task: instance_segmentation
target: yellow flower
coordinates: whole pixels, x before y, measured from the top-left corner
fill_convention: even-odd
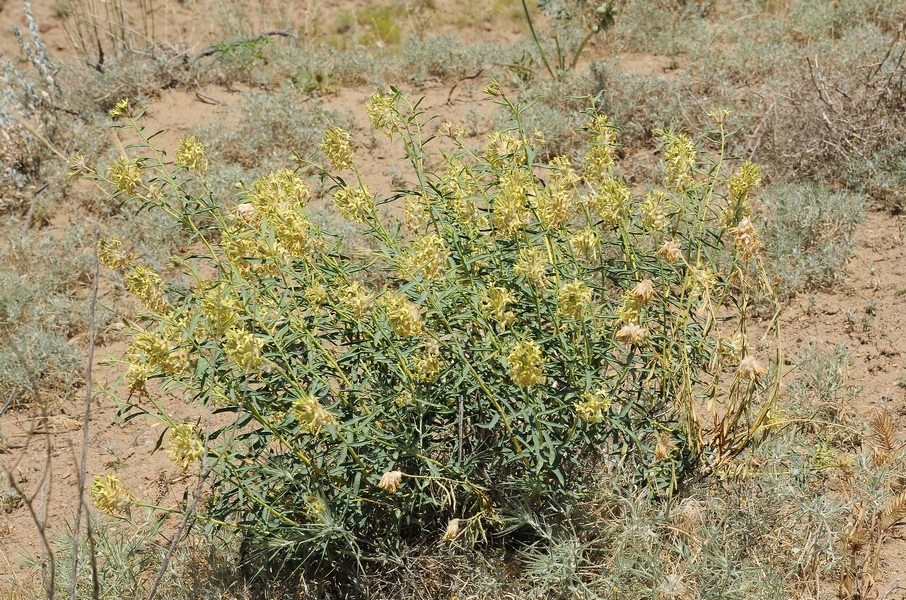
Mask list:
[[[515,302],[515,298],[509,290],[503,287],[491,286],[484,295],[481,301],[482,312],[489,318],[495,321],[499,327],[503,330],[515,320],[515,313],[506,309],[509,305]]]
[[[375,209],[373,196],[366,186],[362,185],[353,187],[343,185],[334,193],[334,203],[337,209],[343,217],[353,222],[363,224],[367,223],[368,217],[373,215]]]
[[[624,182],[611,178],[599,182],[597,193],[591,197],[590,202],[592,206],[606,224],[610,226],[617,226],[629,217],[632,198],[630,191]]]
[[[321,283],[313,283],[307,287],[303,294],[305,299],[312,308],[312,309],[317,310],[322,306],[328,302],[328,294],[326,289]]]
[[[307,218],[295,210],[287,210],[273,220],[274,234],[282,249],[292,256],[306,256],[313,250],[319,246],[317,238],[311,235],[312,224]]]
[[[616,138],[616,129],[606,115],[597,115],[589,128],[591,140],[591,146],[586,154],[583,174],[586,181],[594,187],[598,187],[601,183],[612,178],[612,174],[615,161],[615,153],[617,145]]]
[[[252,183],[252,190],[248,196],[248,201],[265,216],[270,217],[291,209],[294,210],[305,206],[311,196],[311,192],[303,179],[290,169],[282,169],[258,178]]]
[[[340,304],[351,313],[354,319],[359,320],[369,313],[373,306],[373,295],[366,290],[359,282],[352,282],[344,288],[340,290],[339,295]]]
[[[528,222],[531,214],[529,210],[529,194],[534,195],[534,183],[532,173],[525,169],[515,168],[509,170],[499,177],[498,192],[494,199],[492,209],[494,225],[500,235],[511,236]]]
[[[431,339],[426,341],[419,353],[412,360],[412,367],[411,369],[413,377],[417,382],[424,383],[430,383],[434,381],[444,366],[440,353],[439,345],[436,340]]]
[[[148,310],[162,314],[168,310],[168,304],[164,296],[163,283],[159,275],[148,267],[137,265],[126,275],[125,280],[126,287],[133,293]]]
[[[431,216],[425,201],[421,196],[409,195],[404,202],[404,216],[407,228],[413,233],[421,230],[427,226],[431,220]]]
[[[667,222],[669,207],[667,196],[664,192],[657,190],[652,190],[647,193],[641,206],[642,226],[646,231],[661,231],[667,226]]]
[[[154,374],[152,367],[145,362],[135,359],[128,362],[128,367],[124,376],[130,394],[134,394],[147,395],[146,381]]]
[[[746,160],[740,168],[739,172],[731,176],[728,180],[729,194],[727,207],[724,216],[724,224],[728,227],[736,226],[743,219],[749,216],[750,210],[749,198],[753,190],[761,186],[760,170],[758,166]]]
[[[418,306],[401,293],[389,292],[382,297],[382,301],[385,307],[388,321],[395,334],[404,338],[411,337],[422,333],[423,329],[422,319]]]
[[[484,88],[484,93],[492,97],[497,97],[502,95],[503,93],[502,89],[499,83],[496,79],[492,79],[487,85],[485,89]]]
[[[194,425],[187,423],[174,426],[170,429],[168,434],[169,444],[168,455],[172,461],[185,471],[194,463],[200,460],[204,455],[205,450],[204,445]]]
[[[569,241],[572,252],[591,263],[597,260],[597,249],[599,241],[599,235],[592,229],[587,227],[573,234]]]
[[[662,130],[659,134],[663,147],[663,156],[666,181],[675,186],[676,191],[682,192],[692,186],[695,182],[692,172],[696,158],[696,150],[691,140],[685,134],[676,134]]]
[[[518,342],[507,358],[510,377],[516,384],[522,387],[528,387],[545,382],[545,378],[543,374],[544,362],[540,347],[532,341]]]
[[[238,319],[240,312],[240,306],[238,300],[221,284],[205,292],[199,303],[204,314],[213,333],[221,333],[233,327]]]
[[[390,136],[400,128],[399,122],[400,118],[396,106],[396,98],[383,93],[384,92],[377,92],[369,98],[365,105],[366,112],[374,128],[382,131]]]
[[[107,175],[110,181],[122,192],[127,195],[133,195],[140,184],[142,175],[140,167],[136,163],[129,161],[124,157],[120,157],[109,166]]]
[[[514,275],[524,277],[534,284],[539,289],[544,287],[546,280],[546,274],[547,266],[546,256],[542,250],[536,247],[520,249],[517,260],[514,266]]]
[[[575,408],[577,416],[584,421],[590,423],[596,423],[605,419],[605,414],[610,408],[612,403],[611,397],[603,387],[594,392],[588,391],[583,392],[581,401],[575,404]]]
[[[513,132],[503,132],[495,131],[487,136],[484,154],[486,159],[492,168],[499,170],[506,169],[512,169],[524,163],[525,157],[525,146],[524,141]]]
[[[119,100],[115,106],[108,111],[108,114],[114,119],[125,114],[126,114],[129,104],[129,100],[125,98]]]
[[[442,276],[447,266],[449,255],[448,247],[442,237],[436,234],[431,234],[425,236],[413,243],[406,254],[400,261],[400,269],[408,276],[413,277],[420,274],[425,280],[435,280]]]
[[[231,329],[226,332],[226,341],[224,344],[224,350],[231,360],[245,373],[252,373],[258,370],[265,362],[261,355],[264,346],[265,340],[255,337],[250,333],[243,330],[235,329]]]
[[[205,147],[194,135],[180,140],[180,146],[175,153],[175,160],[177,165],[186,169],[196,171],[197,173],[204,174],[208,167],[208,161],[205,154]]]
[[[404,474],[401,471],[395,470],[383,474],[377,486],[391,494],[396,493],[401,483]]]
[[[767,369],[763,366],[752,355],[744,357],[738,366],[738,374],[740,378],[751,381],[754,381],[767,373]]]
[[[125,352],[126,359],[131,364],[146,364],[151,370],[156,369],[168,375],[176,374],[181,370],[182,364],[179,354],[172,349],[168,340],[162,334],[143,331],[138,333]]]
[[[581,319],[584,313],[590,304],[592,299],[592,290],[582,281],[577,279],[562,286],[558,292],[558,311],[561,316],[568,319]]]
[[[349,133],[336,125],[332,125],[325,132],[324,136],[319,146],[320,149],[331,162],[335,170],[342,170],[350,168],[355,165],[355,158],[351,143],[351,137]]]
[[[319,433],[324,426],[336,426],[336,419],[323,407],[315,396],[311,394],[306,394],[293,402],[291,410],[294,417],[299,424],[302,430],[313,435]]]
[[[122,243],[119,239],[113,238],[101,238],[98,242],[98,260],[107,268],[113,270],[119,270],[131,265],[135,257],[132,253],[126,254],[121,249]]]
[[[131,495],[125,487],[117,477],[111,474],[103,474],[95,477],[93,481],[89,492],[93,503],[95,507],[107,514],[115,515],[127,513],[133,500]]]

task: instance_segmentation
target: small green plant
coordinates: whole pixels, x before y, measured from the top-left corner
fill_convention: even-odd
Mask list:
[[[212,469],[215,476],[207,520],[239,528],[246,560],[269,570],[285,568],[330,569],[346,576],[398,558],[405,544],[430,540],[467,543],[503,538],[525,544],[540,540],[533,522],[568,518],[602,471],[617,479],[619,488],[653,498],[669,497],[693,475],[706,476],[753,441],[774,400],[777,369],[768,372],[756,348],[776,349],[773,326],[758,344],[747,337],[750,303],[762,285],[758,235],[748,215],[750,197],[759,185],[758,167],[747,163],[726,177],[722,155],[702,154],[687,136],[661,131],[665,179],[637,198],[616,171],[616,129],[604,115],[592,115],[587,130],[591,145],[580,169],[561,157],[542,162],[522,125],[525,107],[513,104],[493,81],[486,92],[514,116],[511,130],[491,132],[479,153],[464,145],[461,126],[447,122],[438,137],[425,134],[426,115],[397,91],[375,94],[365,107],[375,127],[403,147],[416,188],[376,199],[360,176],[350,133],[331,125],[319,146],[332,169],[299,155],[299,170],[280,170],[255,180],[232,211],[226,211],[205,182],[208,159],[198,139],[185,139],[175,154],[177,169],[165,166],[161,152],[145,145],[146,158],[125,159],[93,175],[116,189],[115,196],[164,211],[182,225],[198,249],[171,262],[189,285],[165,285],[161,276],[109,239],[100,248],[101,261],[119,273],[148,311],[126,354],[127,413],[159,419],[169,430],[162,440],[173,460],[183,468]],[[356,256],[305,213],[313,192],[302,175],[318,180],[339,213],[373,243]],[[177,396],[233,418],[232,423],[209,428],[172,417],[160,395]],[[381,218],[379,205],[401,201],[406,223]],[[724,113],[717,113],[711,142],[725,148]],[[144,131],[122,103],[113,112],[144,137]]]
[[[568,71],[575,70],[580,56],[586,45],[592,38],[611,27],[615,22],[617,11],[615,4],[610,2],[591,7],[585,0],[555,1],[546,0],[537,2],[539,6],[566,35],[561,39],[560,35],[554,35],[553,42],[557,59],[555,65],[556,69],[552,67],[546,50],[537,32],[526,0],[521,0],[524,16],[542,64],[552,79],[559,79]]]

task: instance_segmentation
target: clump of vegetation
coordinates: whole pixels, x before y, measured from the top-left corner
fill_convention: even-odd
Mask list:
[[[865,197],[860,194],[843,191],[831,191],[817,184],[776,184],[760,197],[765,206],[764,227],[764,242],[768,253],[772,258],[770,269],[775,279],[778,294],[787,296],[803,290],[825,287],[833,282],[850,256],[854,229],[864,218]]]
[[[304,210],[313,192],[299,173],[284,169],[258,178],[231,213],[209,192],[205,149],[194,137],[183,141],[172,170],[152,151],[148,160],[122,159],[99,176],[122,196],[170,214],[205,252],[171,261],[191,285],[170,286],[113,240],[101,245],[103,263],[118,271],[148,311],[126,354],[130,412],[156,418],[167,426],[166,447],[178,466],[213,472],[213,495],[205,518],[240,529],[246,559],[267,570],[303,567],[307,572],[334,571],[341,580],[397,560],[406,546],[430,538],[449,543],[546,544],[543,523],[575,518],[603,473],[625,494],[668,498],[693,476],[706,476],[744,450],[757,434],[773,403],[777,373],[762,365],[777,360],[773,329],[757,341],[747,337],[748,307],[762,287],[759,236],[749,217],[750,198],[760,183],[758,168],[746,162],[726,178],[721,157],[702,154],[684,134],[663,131],[664,180],[636,198],[615,170],[616,129],[604,115],[593,115],[587,129],[591,144],[580,168],[561,157],[539,162],[533,140],[521,126],[524,113],[493,81],[487,91],[513,118],[512,129],[491,133],[481,154],[463,145],[461,128],[450,122],[441,128],[448,150],[423,131],[428,119],[397,91],[373,95],[366,108],[374,126],[402,146],[418,187],[378,200],[360,177],[350,134],[331,125],[320,144],[332,170],[299,156],[301,171],[324,182],[338,212],[375,242],[365,260],[351,259],[329,232],[314,225]],[[216,429],[179,421],[155,397],[172,394],[236,419]],[[406,229],[379,217],[378,205],[402,198]],[[715,113],[713,143],[724,147],[723,113]],[[141,132],[124,102],[113,111]]]

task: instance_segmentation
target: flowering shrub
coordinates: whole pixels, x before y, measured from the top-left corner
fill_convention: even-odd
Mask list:
[[[406,540],[473,541],[500,533],[507,518],[523,512],[563,517],[601,477],[658,496],[673,494],[687,476],[712,472],[752,440],[771,407],[776,382],[763,365],[773,358],[772,326],[757,345],[746,330],[753,295],[761,289],[758,233],[748,218],[749,198],[759,184],[757,167],[747,163],[727,177],[723,156],[723,114],[714,115],[717,156],[701,155],[689,137],[663,131],[664,181],[638,196],[616,171],[617,130],[602,114],[590,118],[591,147],[582,166],[563,158],[537,162],[535,143],[519,126],[521,111],[493,84],[489,97],[512,111],[515,127],[489,136],[482,150],[470,149],[457,125],[443,124],[435,136],[426,132],[427,119],[398,92],[376,94],[365,107],[375,127],[403,146],[417,187],[377,199],[359,176],[352,136],[336,126],[327,130],[320,148],[333,170],[299,156],[299,169],[277,171],[254,182],[231,210],[223,209],[206,189],[204,148],[197,139],[184,140],[171,170],[156,149],[142,160],[121,159],[106,172],[92,172],[123,195],[171,213],[195,240],[191,255],[171,262],[190,285],[170,286],[112,239],[102,243],[100,257],[110,268],[118,269],[148,312],[126,355],[131,409],[157,418],[171,428],[164,444],[175,463],[186,470],[201,462],[214,473],[208,518],[242,529],[248,549],[302,561],[327,557],[334,566],[393,556]],[[314,178],[341,213],[376,241],[365,260],[348,256],[342,242],[313,224],[305,212]],[[171,418],[165,396],[182,398],[224,415],[216,429]],[[390,201],[402,210],[404,224],[378,209]],[[113,111],[143,133],[124,104]]]

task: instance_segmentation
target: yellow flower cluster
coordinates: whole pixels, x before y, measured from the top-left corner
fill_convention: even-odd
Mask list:
[[[507,307],[515,302],[515,298],[509,290],[503,287],[491,286],[484,295],[481,300],[481,309],[485,316],[497,323],[501,330],[506,329],[515,319],[515,314],[511,311],[507,310]]]
[[[513,132],[503,132],[495,131],[487,136],[484,153],[485,159],[492,168],[498,170],[511,170],[525,163],[525,144],[522,138]]]
[[[529,170],[521,168],[513,168],[504,173],[499,177],[498,191],[493,203],[493,217],[494,225],[500,235],[510,237],[528,223],[531,214],[529,210],[529,197],[535,197],[534,178]]]
[[[325,409],[314,395],[310,394],[304,394],[292,403],[291,412],[303,431],[313,435],[320,433],[325,426],[336,426],[336,419]]]
[[[596,231],[588,227],[578,231],[571,236],[569,241],[570,247],[573,253],[591,263],[597,261],[598,251],[599,237]]]
[[[127,195],[133,195],[141,183],[142,174],[139,166],[134,162],[130,161],[125,157],[120,157],[109,166],[107,176],[117,189]]]
[[[311,191],[303,179],[290,169],[281,169],[256,179],[252,185],[252,189],[248,195],[248,200],[261,214],[260,216],[269,218],[280,215],[288,210],[304,207],[307,203],[311,196]]]
[[[558,313],[563,317],[569,319],[582,319],[583,315],[587,310],[592,300],[592,291],[582,280],[576,279],[573,282],[563,285],[558,292]]]
[[[403,273],[410,277],[421,275],[425,280],[435,280],[440,278],[446,269],[449,256],[449,250],[443,238],[436,234],[429,234],[415,241],[404,256],[400,260],[400,268]]]
[[[368,218],[373,215],[375,210],[374,199],[369,189],[365,186],[361,185],[354,187],[343,185],[334,193],[334,203],[337,209],[343,217],[353,222],[361,224],[367,223]]]
[[[366,112],[374,128],[382,131],[390,137],[395,132],[400,131],[400,117],[395,104],[395,98],[382,92],[377,92],[366,102],[365,107]]]
[[[335,170],[342,170],[352,168],[355,164],[355,156],[351,144],[351,137],[349,133],[343,129],[335,125],[331,125],[325,132],[319,147],[326,157],[329,159]]]
[[[552,170],[549,185],[536,195],[536,211],[541,224],[546,228],[554,230],[564,228],[576,212],[575,186],[580,179],[566,157],[555,157],[551,162]]]
[[[615,153],[617,145],[616,136],[616,129],[606,115],[598,115],[593,120],[589,128],[591,145],[585,156],[583,175],[586,181],[595,188],[606,181],[612,179],[613,168],[615,164]]]
[[[159,275],[148,267],[137,265],[126,275],[125,280],[126,287],[131,291],[148,310],[158,313],[163,313],[167,311],[169,306],[164,296],[163,283]]]
[[[111,474],[95,476],[89,491],[94,506],[103,512],[112,515],[119,515],[127,513],[133,501],[131,494],[118,478]]]
[[[431,216],[426,202],[421,196],[413,195],[408,195],[404,201],[404,217],[406,225],[410,232],[418,232],[424,229],[431,221]]]
[[[436,340],[431,339],[426,341],[420,351],[412,360],[412,372],[413,376],[417,382],[428,383],[433,382],[444,366],[440,353],[439,345]]]
[[[280,214],[273,222],[275,236],[281,250],[292,256],[308,256],[311,251],[321,247],[320,240],[311,234],[312,224],[300,211],[290,209]]]
[[[129,99],[123,98],[117,102],[115,106],[108,111],[109,116],[115,119],[127,113],[129,106]]]
[[[600,182],[597,193],[592,196],[591,201],[592,208],[596,211],[607,225],[616,226],[623,222],[629,217],[630,213],[632,198],[629,188],[621,181],[612,178],[608,178]]]
[[[183,423],[170,428],[168,435],[169,447],[167,452],[171,460],[183,470],[187,470],[194,463],[201,460],[205,453],[204,445],[195,426],[188,423]]]
[[[265,242],[236,228],[223,230],[220,244],[225,256],[241,275],[248,277],[254,275],[261,277],[269,276],[274,277],[280,273],[280,263],[279,258],[268,246]]]
[[[404,338],[416,336],[423,332],[423,325],[419,307],[403,294],[395,292],[387,292],[381,299],[386,311],[388,321],[395,334]]]
[[[212,332],[217,333],[222,333],[234,326],[240,314],[240,305],[237,299],[221,284],[204,293],[200,301],[202,311]]]
[[[724,225],[729,228],[738,225],[742,219],[749,217],[751,210],[749,198],[753,190],[757,189],[761,184],[760,169],[758,165],[745,161],[738,172],[729,177],[728,182],[729,194],[726,211],[724,215]]]
[[[205,152],[205,146],[194,135],[180,140],[180,146],[175,153],[175,160],[177,165],[186,169],[194,171],[200,174],[204,174],[207,170],[208,166],[208,161]]]
[[[98,242],[98,258],[101,264],[107,268],[113,270],[117,270],[125,268],[131,265],[135,258],[133,253],[127,254],[121,250],[122,246],[122,242],[118,239],[114,238],[101,238]]]
[[[373,295],[366,290],[363,285],[357,282],[352,282],[340,290],[339,295],[340,304],[357,320],[364,318],[371,310],[373,306]]]
[[[522,387],[530,387],[537,384],[543,384],[545,380],[543,372],[544,362],[540,347],[532,341],[517,342],[507,359],[509,374],[514,383]]]
[[[539,290],[543,288],[546,282],[546,273],[548,265],[545,253],[539,248],[535,247],[520,249],[514,268],[514,275],[524,277],[536,286]]]
[[[261,354],[264,347],[265,339],[258,338],[246,331],[238,329],[229,329],[225,335],[224,350],[231,360],[245,373],[252,373],[257,371],[265,362]]]
[[[693,142],[686,135],[663,131],[659,133],[664,147],[663,156],[666,181],[674,185],[677,192],[682,192],[694,185],[695,181],[692,171],[697,155]]]
[[[640,209],[642,218],[641,223],[643,229],[649,232],[658,232],[663,230],[667,225],[670,208],[670,203],[668,197],[663,191],[657,190],[651,190],[646,195],[644,200],[641,205]]]
[[[589,391],[583,392],[581,401],[577,402],[575,406],[577,417],[586,422],[591,423],[597,423],[603,421],[612,404],[612,400],[606,389],[602,387],[593,392]]]
[[[327,290],[323,284],[316,282],[308,286],[303,293],[305,299],[312,309],[317,310],[322,306],[327,303],[329,298]]]

